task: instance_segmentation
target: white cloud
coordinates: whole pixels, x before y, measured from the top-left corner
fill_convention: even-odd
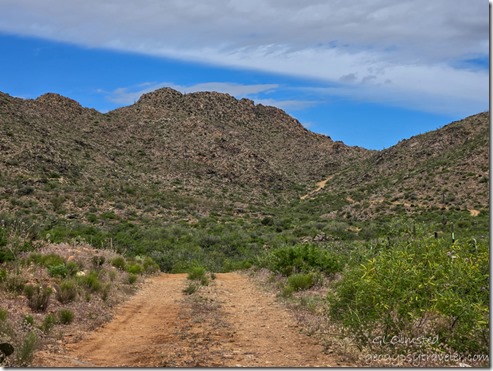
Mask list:
[[[391,101],[400,106],[443,112],[488,109],[488,71],[457,68],[464,59],[488,56],[489,48],[488,0],[329,0],[207,0],[104,0],[1,0],[0,5],[0,31],[42,37],[99,48],[107,48],[243,68],[300,76],[339,84],[339,88],[331,88],[332,94],[346,95],[365,100]],[[140,91],[123,90],[114,92],[114,99],[128,102],[136,97]],[[233,95],[240,94],[243,86],[230,87]],[[222,92],[227,86],[215,85]],[[150,86],[139,89],[145,92]],[[212,90],[213,85],[203,87]]]
[[[277,84],[242,84],[223,82],[213,82],[201,83],[189,86],[179,85],[169,82],[163,82],[159,83],[151,82],[147,82],[129,87],[121,87],[109,92],[102,89],[98,89],[98,93],[104,95],[110,102],[122,105],[130,105],[137,101],[143,94],[148,93],[160,88],[169,87],[185,94],[195,92],[214,91],[229,94],[239,99],[244,98],[248,98],[254,100],[255,104],[262,104],[268,106],[274,106],[282,109],[295,111],[317,105],[320,101],[310,100],[306,100],[262,98],[261,96],[277,91],[280,86]]]
[[[363,46],[377,49],[394,48],[396,57],[412,57],[417,60],[440,60],[457,57],[467,54],[486,53],[488,44],[488,0],[402,0],[398,2],[391,0],[324,0],[320,1],[276,0],[209,0],[205,2],[201,0],[104,0],[1,0],[0,7],[2,16],[0,30],[81,43],[90,46],[107,47],[152,53],[165,49],[190,50],[204,45],[224,52],[245,48],[250,48],[287,46],[291,50],[301,50],[312,47],[339,47],[354,51]]]
[[[255,104],[261,104],[267,106],[274,106],[286,110],[290,110],[294,111],[299,110],[317,105],[320,101],[308,100],[294,100],[272,99],[255,99]]]
[[[197,92],[204,91],[215,91],[225,93],[232,95],[236,97],[242,97],[249,96],[253,94],[263,93],[267,93],[272,91],[278,88],[280,86],[277,84],[239,84],[235,83],[213,82],[206,83],[202,83],[189,86],[183,86],[171,84],[169,86],[185,93]]]
[[[110,92],[100,90],[99,93],[104,94],[108,100],[114,103],[127,105],[133,103],[139,99],[142,94],[148,93],[157,89],[165,87],[169,87],[183,93],[188,93],[206,91],[215,91],[232,95],[238,98],[250,96],[254,94],[271,92],[280,86],[276,84],[242,84],[219,82],[214,82],[202,83],[189,86],[179,85],[168,82],[147,82],[135,86],[118,88]]]

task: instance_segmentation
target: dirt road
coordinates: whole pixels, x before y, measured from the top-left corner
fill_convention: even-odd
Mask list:
[[[285,308],[276,302],[275,297],[257,288],[245,275],[237,273],[218,274],[211,285],[203,287],[194,295],[184,295],[183,290],[188,284],[186,275],[163,274],[149,280],[142,290],[116,310],[113,320],[97,330],[87,334],[81,341],[66,344],[62,353],[54,354],[39,351],[32,366],[65,367],[125,366],[134,367],[233,367],[237,366],[266,367],[339,366],[334,358],[324,353],[322,346],[309,336],[302,334],[296,322]]]
[[[313,190],[307,194],[300,197],[301,200],[303,200],[312,196],[316,193],[323,189],[324,189],[327,184],[334,176],[333,174],[326,179],[316,183],[317,188]]]

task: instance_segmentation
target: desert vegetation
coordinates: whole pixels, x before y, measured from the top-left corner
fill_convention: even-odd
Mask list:
[[[375,219],[371,223],[318,219],[302,211],[307,205],[299,204],[259,218],[235,219],[225,215],[203,218],[194,223],[144,227],[123,222],[112,230],[92,228],[95,236],[101,235],[106,243],[97,250],[86,245],[89,235],[84,228],[70,230],[81,232],[75,241],[73,234],[53,233],[53,229],[36,232],[46,236],[44,240],[30,240],[35,227],[20,233],[19,224],[2,226],[3,243],[2,286],[6,298],[22,296],[32,316],[30,330],[18,333],[10,340],[18,350],[26,340],[34,349],[48,342],[51,335],[79,321],[76,308],[83,303],[98,302],[101,307],[116,300],[118,289],[125,296],[142,275],[160,272],[188,273],[189,283],[183,292],[189,296],[211,282],[215,276],[209,272],[225,272],[240,269],[265,270],[278,280],[277,289],[281,298],[293,302],[329,321],[342,340],[365,354],[415,354],[419,352],[438,354],[459,354],[463,357],[489,353],[489,266],[487,217],[455,212],[396,219]],[[439,339],[432,344],[425,342],[409,344],[379,344],[376,339]],[[8,315],[10,323],[5,330],[26,322],[24,317]],[[10,357],[8,361],[23,364],[28,361]],[[74,252],[87,251],[82,258],[75,257]],[[455,241],[450,237],[453,223]],[[288,215],[288,210],[300,210]],[[443,224],[444,214],[449,219]]]
[[[483,366],[489,363],[489,239],[465,238],[452,242],[450,237],[435,238],[431,232],[417,226],[408,232],[393,236],[391,240],[384,238],[367,241],[344,242],[344,248],[338,243],[325,243],[315,248],[310,245],[302,245],[271,251],[259,259],[255,269],[267,268],[280,296],[311,316],[316,313],[327,322],[306,331],[338,333],[340,343],[349,344],[346,348],[339,350],[356,361],[363,363],[367,360],[379,360],[372,365],[394,364],[413,366],[431,366],[452,364],[460,358],[467,364]],[[322,341],[328,341],[332,336],[321,336]],[[420,354],[423,359],[414,363]]]
[[[160,272],[188,274],[187,298],[213,282],[213,274],[245,269],[271,281],[281,300],[305,309],[314,324],[309,333],[329,332],[338,336],[337,344],[347,344],[347,349],[321,337],[334,350],[357,349],[361,355],[458,354],[465,356],[489,353],[489,114],[482,113],[401,142],[380,152],[339,144],[328,137],[311,133],[283,111],[216,93],[181,94],[168,88],[147,94],[133,105],[103,115],[53,93],[34,100],[23,100],[0,93],[0,298],[0,340],[13,345],[15,352],[0,358],[5,366],[29,366],[34,350],[54,347],[61,335],[96,326],[109,318],[109,308],[133,293],[146,276]],[[382,340],[393,339],[439,339],[393,344]],[[485,365],[485,360],[464,364]],[[323,178],[325,187],[316,187]]]
[[[0,338],[3,343],[10,344],[13,348],[13,353],[2,358],[2,365],[7,366],[30,366],[36,350],[56,347],[58,339],[68,332],[75,334],[80,331],[93,329],[111,318],[110,308],[136,291],[138,282],[146,275],[155,273],[160,269],[149,257],[124,257],[112,250],[97,250],[85,244],[53,244],[46,242],[30,243],[29,233],[18,235],[19,230],[3,226],[0,230],[3,237],[0,248],[3,253],[0,272]],[[108,262],[120,261],[135,274],[115,268]],[[131,274],[134,278],[129,280]]]

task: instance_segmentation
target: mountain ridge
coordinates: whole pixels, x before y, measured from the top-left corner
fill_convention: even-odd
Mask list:
[[[406,139],[389,148],[379,151],[350,146],[304,128],[299,121],[277,108],[215,92],[202,92],[183,94],[171,88],[164,88],[142,95],[134,104],[105,113],[83,107],[77,101],[50,92],[30,101],[0,93],[0,148],[3,154],[0,163],[0,191],[13,197],[27,187],[34,189],[28,196],[35,200],[40,209],[57,209],[48,201],[60,187],[67,200],[61,203],[68,214],[82,214],[89,209],[89,193],[104,208],[114,209],[123,216],[127,212],[145,215],[150,200],[177,214],[182,203],[210,206],[198,208],[207,214],[211,207],[243,208],[247,205],[280,205],[312,192],[315,182],[332,177],[326,186],[309,198],[321,197],[325,194],[344,194],[349,201],[337,212],[348,217],[366,218],[379,213],[374,210],[385,208],[387,213],[398,205],[413,203],[433,207],[441,204],[443,184],[455,188],[454,183],[477,194],[468,205],[463,204],[467,192],[460,191],[461,208],[485,207],[489,196],[485,188],[489,180],[487,139],[482,139],[488,129],[489,113],[481,113],[428,133]],[[468,168],[467,158],[471,160],[470,172],[481,182],[470,186],[472,175],[466,180],[449,174],[448,164],[457,156],[467,159],[459,163],[462,168]],[[0,203],[3,210],[16,209],[8,201],[8,195]],[[148,201],[138,204],[135,192],[145,195]],[[414,177],[418,170],[428,178]],[[113,207],[119,203],[124,204],[123,211]],[[61,178],[68,186],[55,185]],[[433,178],[429,171],[442,174]]]
[[[29,192],[23,197],[36,203],[41,214],[54,212],[58,209],[66,209],[67,214],[84,214],[90,207],[90,196],[104,208],[114,208],[117,199],[126,200],[122,215],[127,211],[145,215],[149,205],[136,205],[137,199],[132,193],[140,193],[177,213],[181,203],[227,205],[275,204],[286,198],[291,198],[306,187],[322,173],[336,171],[343,162],[355,160],[371,152],[357,147],[348,147],[325,136],[312,133],[280,109],[258,105],[246,99],[238,100],[226,94],[214,93],[193,93],[184,95],[171,89],[161,89],[145,95],[134,104],[111,111],[105,114],[83,107],[75,101],[57,94],[47,93],[31,101],[0,94],[0,146],[3,155],[0,161],[0,189],[7,197],[0,201],[1,210],[17,209],[12,198],[20,193]],[[57,191],[66,201],[53,201]],[[164,199],[173,199],[172,206]]]

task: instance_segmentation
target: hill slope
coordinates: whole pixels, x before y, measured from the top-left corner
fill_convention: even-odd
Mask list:
[[[0,193],[6,196],[0,200],[1,210],[18,210],[43,215],[56,213],[77,217],[89,211],[112,211],[119,215],[170,215],[188,207],[207,213],[209,209],[270,204],[294,197],[321,174],[333,173],[352,161],[368,156],[372,152],[356,147],[349,147],[328,137],[310,132],[297,121],[277,108],[257,105],[245,98],[239,101],[229,95],[216,93],[196,93],[184,95],[171,89],[161,89],[145,95],[133,105],[104,114],[82,107],[76,101],[54,94],[46,94],[34,100],[23,100],[0,93]]]
[[[316,198],[323,204],[324,198],[338,196],[339,202],[331,208],[350,218],[365,219],[384,214],[422,212],[439,208],[476,211],[489,208],[489,113],[482,113],[448,125],[438,130],[413,137],[383,151],[370,151],[332,141],[329,137],[308,131],[296,120],[277,108],[258,105],[247,99],[238,100],[226,94],[210,92],[182,94],[167,87],[142,96],[135,104],[104,114],[83,107],[71,99],[50,93],[33,100],[23,100],[0,93],[0,175],[1,211],[21,210],[43,216],[54,214],[78,217],[89,212],[113,212],[122,217],[140,215],[168,217],[188,209],[207,214],[212,210],[231,210],[251,206],[282,205],[312,190],[316,181],[330,179],[324,188],[310,194],[310,198]]]
[[[443,210],[469,211],[474,214],[473,210],[487,212],[489,205],[489,113],[484,112],[447,125],[440,129],[410,138],[382,151],[376,152],[360,162],[347,167],[333,176],[324,189],[314,196],[324,198],[324,194],[345,194],[346,204],[340,211],[359,219],[370,219],[378,215],[409,214]]]

